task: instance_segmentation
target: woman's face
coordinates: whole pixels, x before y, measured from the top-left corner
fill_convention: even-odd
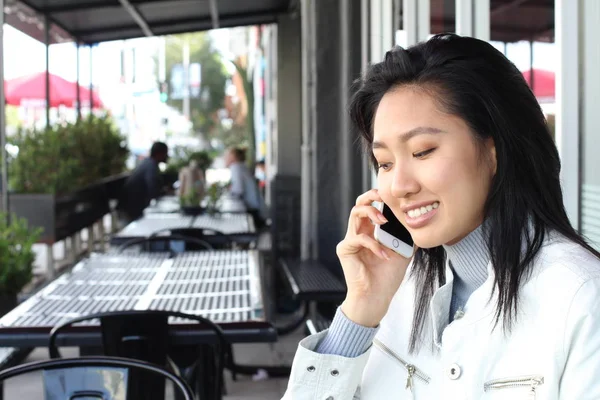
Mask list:
[[[373,152],[379,166],[377,182],[381,197],[411,234],[416,245],[422,248],[429,248],[445,244],[454,244],[463,238],[483,222],[484,206],[496,167],[495,147],[491,138],[479,145],[465,122],[461,118],[441,112],[429,94],[416,88],[404,87],[390,91],[384,95],[375,114]]]

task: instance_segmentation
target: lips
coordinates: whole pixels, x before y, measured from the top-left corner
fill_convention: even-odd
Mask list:
[[[437,214],[440,203],[436,201],[429,204],[425,203],[415,206],[411,208],[407,206],[407,211],[404,212],[406,216],[405,220],[408,227],[414,229],[420,228],[428,224],[433,217]]]

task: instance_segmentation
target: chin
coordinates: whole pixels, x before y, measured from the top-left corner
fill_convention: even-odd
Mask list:
[[[413,240],[416,246],[420,248],[427,249],[434,248],[442,245],[445,243],[442,238],[437,235],[428,235],[424,232],[413,236]]]

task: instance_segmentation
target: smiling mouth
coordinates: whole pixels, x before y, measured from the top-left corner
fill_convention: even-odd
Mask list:
[[[422,206],[422,207],[410,210],[405,213],[411,218],[417,218],[427,214],[428,213],[438,208],[440,203],[436,201],[426,206]]]

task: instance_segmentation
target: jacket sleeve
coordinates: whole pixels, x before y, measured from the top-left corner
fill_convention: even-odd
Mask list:
[[[282,400],[312,400],[316,399],[331,400],[356,400],[360,398],[358,390],[362,375],[370,353],[370,349],[356,358],[349,358],[337,355],[316,353],[316,348],[329,331],[326,330],[301,340],[295,356],[287,389]]]
[[[583,283],[575,295],[571,303],[566,323],[564,347],[566,362],[559,388],[559,400],[569,400],[573,399],[584,400],[600,399],[600,385],[598,381],[598,374],[600,367],[600,277]]]

